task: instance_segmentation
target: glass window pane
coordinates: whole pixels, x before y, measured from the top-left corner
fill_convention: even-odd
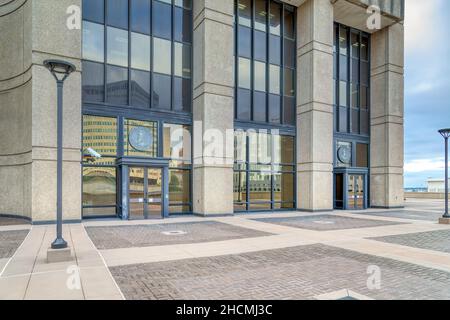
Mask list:
[[[249,175],[249,192],[250,190],[249,199],[250,202],[271,202],[271,173],[259,172],[251,172]]]
[[[159,37],[165,38],[167,39],[171,39],[172,31],[172,6],[169,4],[163,3],[159,1],[153,1],[153,35]]]
[[[277,124],[281,123],[281,97],[278,95],[269,94],[269,122]]]
[[[171,109],[171,76],[161,75],[157,74],[153,74],[153,90],[152,107],[160,109]]]
[[[347,55],[348,49],[348,29],[343,27],[341,27],[340,30],[339,38],[340,48],[340,54],[345,55]]]
[[[274,177],[274,183],[273,187],[274,193],[274,201],[293,202],[294,200],[294,174],[288,173],[275,173],[273,179]]]
[[[250,116],[251,116],[250,112],[251,108],[251,98],[250,91],[248,90],[242,89],[238,89],[237,111],[237,119],[242,120],[250,120]]]
[[[169,200],[170,204],[180,204],[191,203],[190,182],[191,170],[179,170],[169,169]]]
[[[82,77],[82,83],[83,101],[98,102],[104,102],[104,64],[95,63],[86,61],[83,61],[82,64],[83,68]]]
[[[295,161],[295,138],[291,136],[279,135],[273,135],[274,145],[274,158],[273,162],[276,163],[289,164],[293,164]]]
[[[104,23],[104,0],[83,0],[82,4],[83,8],[83,19],[92,21],[100,23]]]
[[[174,124],[165,123],[163,130],[163,139],[164,150],[163,157],[174,160],[181,160],[185,162],[191,163],[191,143],[192,139],[190,126]]]
[[[281,80],[281,70],[279,66],[274,65],[270,65],[269,68],[269,84],[270,92],[271,94],[280,95],[281,93],[280,78]]]
[[[266,94],[261,92],[254,92],[254,99],[253,103],[254,109],[253,120],[255,121],[262,122],[266,122]]]
[[[351,84],[351,106],[354,108],[358,108],[359,104],[358,102],[358,98],[359,94],[358,85],[354,84]]]
[[[340,80],[347,81],[348,81],[348,60],[347,56],[341,55],[340,56],[339,66],[340,74]]]
[[[174,0],[174,5],[176,6],[183,7],[187,9],[191,9],[192,7],[192,0]]]
[[[266,64],[255,60],[254,65],[254,90],[259,91],[265,92],[266,90]]]
[[[359,59],[352,59],[352,67],[351,65],[352,70],[351,72],[352,76],[351,81],[354,83],[359,83]]]
[[[150,52],[151,40],[150,36],[145,35],[137,33],[131,33],[131,67],[135,69],[145,70],[146,71],[150,71],[151,66],[150,65],[150,59],[151,61]]]
[[[294,40],[295,38],[295,19],[294,10],[291,10],[287,8],[285,8],[284,15],[284,33],[285,37]]]
[[[107,11],[108,25],[124,29],[128,29],[128,0],[107,0]]]
[[[347,86],[347,82],[341,81],[340,80],[339,87],[339,92],[340,106],[348,106],[348,97]]]
[[[251,4],[251,0],[239,0],[238,7],[238,18],[239,24],[247,27],[251,27],[251,9],[252,11]]]
[[[282,8],[280,4],[272,1],[270,3],[270,33],[279,36],[281,35],[281,12]]]
[[[97,154],[103,157],[117,157],[117,119],[114,118],[84,115],[83,118],[83,161],[92,164],[99,160],[96,156]]]
[[[238,55],[242,57],[251,58],[251,29],[246,27],[240,26],[238,28],[239,35],[238,33]]]
[[[284,40],[284,62],[285,66],[293,68],[295,67],[296,53],[295,42],[290,40]]]
[[[247,140],[246,138],[247,136],[244,130],[236,130],[234,136],[234,146],[235,150],[234,155],[235,162],[246,162],[247,158],[246,154],[247,146]]]
[[[368,61],[369,57],[369,40],[368,38],[363,36],[361,39],[361,59],[367,61]]]
[[[286,68],[284,70],[284,94],[287,96],[294,96],[295,94],[295,79],[294,70]]]
[[[151,12],[150,5],[150,0],[130,0],[131,11],[130,16],[131,14],[131,30],[137,32],[144,33],[150,35],[150,10]]]
[[[185,42],[190,43],[192,42],[192,11],[179,8],[175,7],[174,10],[174,40],[181,42]]]
[[[150,73],[145,71],[131,70],[131,106],[150,108]]]
[[[100,62],[104,62],[104,26],[99,24],[83,21],[83,59],[88,60]]]
[[[84,208],[82,209],[83,213],[83,218],[91,218],[96,217],[94,218],[103,217],[115,217],[117,214],[117,210],[115,206],[113,207],[102,207]]]
[[[142,121],[126,119],[124,125],[124,156],[151,157],[157,157],[158,153],[158,123],[153,121]]]
[[[360,90],[361,91],[360,98],[360,105],[362,109],[368,109],[369,105],[369,89],[366,87],[361,87]]]
[[[234,172],[234,203],[237,204],[245,204],[247,195],[246,192],[247,185],[246,176],[246,172],[238,171],[239,172]],[[245,210],[245,207],[242,209]]]
[[[85,167],[83,170],[83,206],[116,206],[116,168],[102,167]],[[105,209],[109,211],[111,209]]]
[[[175,42],[174,45],[174,75],[176,76],[189,78],[191,75],[191,46]]]
[[[361,134],[365,135],[369,135],[369,113],[367,110],[361,109],[360,112],[360,130]]]
[[[191,80],[182,78],[174,77],[173,100],[173,110],[180,111],[191,112],[192,88]]]
[[[357,167],[366,168],[369,166],[368,155],[368,145],[366,144],[357,143],[356,148],[356,160],[357,164],[356,165]]]
[[[369,66],[368,62],[361,61],[361,78],[360,80],[362,85],[367,86],[369,85]]]
[[[358,134],[359,132],[359,126],[360,122],[359,117],[359,110],[357,109],[353,109],[352,107],[351,111],[352,123],[352,128],[351,128],[352,133],[354,133]]]
[[[352,57],[358,59],[360,54],[359,53],[360,47],[359,38],[359,34],[353,33],[352,31],[351,36],[351,41],[352,53]]]
[[[110,64],[126,67],[128,67],[128,32],[120,29],[109,27],[107,29],[107,63]]]
[[[340,107],[339,110],[339,132],[346,132],[348,131],[347,122],[348,117],[347,112],[347,108],[345,107]]]
[[[126,68],[117,67],[108,65],[106,74],[107,78],[107,88],[106,101],[113,104],[128,105],[128,69]]]
[[[295,125],[296,123],[296,117],[295,98],[284,97],[284,102],[283,119],[283,123],[286,124],[291,125]]]
[[[153,43],[153,54],[154,56],[153,71],[158,73],[170,75],[172,70],[171,65],[171,58],[172,54],[171,49],[172,42],[166,40],[157,38],[153,38],[154,42]]]
[[[241,58],[239,58],[239,69],[238,74],[239,72],[238,86],[241,88],[250,89],[251,87],[251,76],[250,71],[251,73],[251,66],[250,68],[251,63],[249,59]]]
[[[261,31],[266,32],[267,28],[267,21],[266,23],[267,18],[267,14],[266,5],[267,1],[265,0],[255,0],[255,22],[254,26],[256,30],[260,30]]]
[[[254,31],[254,59],[262,61],[266,61],[267,59],[267,33],[262,32],[258,31]]]
[[[277,36],[271,35],[270,34],[269,41],[269,59],[270,63],[274,64],[281,65],[281,38]]]

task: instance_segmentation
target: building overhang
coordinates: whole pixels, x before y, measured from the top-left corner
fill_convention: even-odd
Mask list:
[[[404,19],[404,0],[393,0],[389,1],[371,0],[330,0],[334,6],[334,20],[339,23],[364,31],[368,33],[373,33],[396,23],[402,22]],[[368,13],[369,6],[377,6],[380,10],[380,28],[369,29],[368,22],[373,14],[370,9]]]

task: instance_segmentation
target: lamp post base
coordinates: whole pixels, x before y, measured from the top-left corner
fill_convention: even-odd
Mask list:
[[[450,217],[443,217],[439,219],[439,224],[448,225],[450,225]]]
[[[64,249],[68,247],[68,246],[67,242],[63,239],[57,239],[52,243],[51,248],[56,250],[60,249]]]
[[[71,253],[71,248],[67,247],[62,249],[57,249],[49,248],[47,251],[47,262],[49,263],[53,263],[66,262],[74,260]]]

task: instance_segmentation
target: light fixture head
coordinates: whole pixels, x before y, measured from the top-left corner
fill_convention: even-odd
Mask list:
[[[53,75],[56,79],[62,81],[66,79],[72,72],[76,71],[76,67],[72,64],[68,62],[60,60],[45,60],[43,64]]]
[[[439,130],[439,133],[445,138],[449,138],[450,136],[450,128],[446,129],[443,129]]]

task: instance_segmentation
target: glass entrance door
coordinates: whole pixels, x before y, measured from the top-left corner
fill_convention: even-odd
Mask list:
[[[348,178],[347,205],[347,209],[352,210],[361,210],[365,209],[365,186],[364,175],[349,175]]]
[[[162,182],[163,176],[161,168],[152,168],[130,167],[129,172],[129,219],[161,219],[163,216],[163,211]]]

